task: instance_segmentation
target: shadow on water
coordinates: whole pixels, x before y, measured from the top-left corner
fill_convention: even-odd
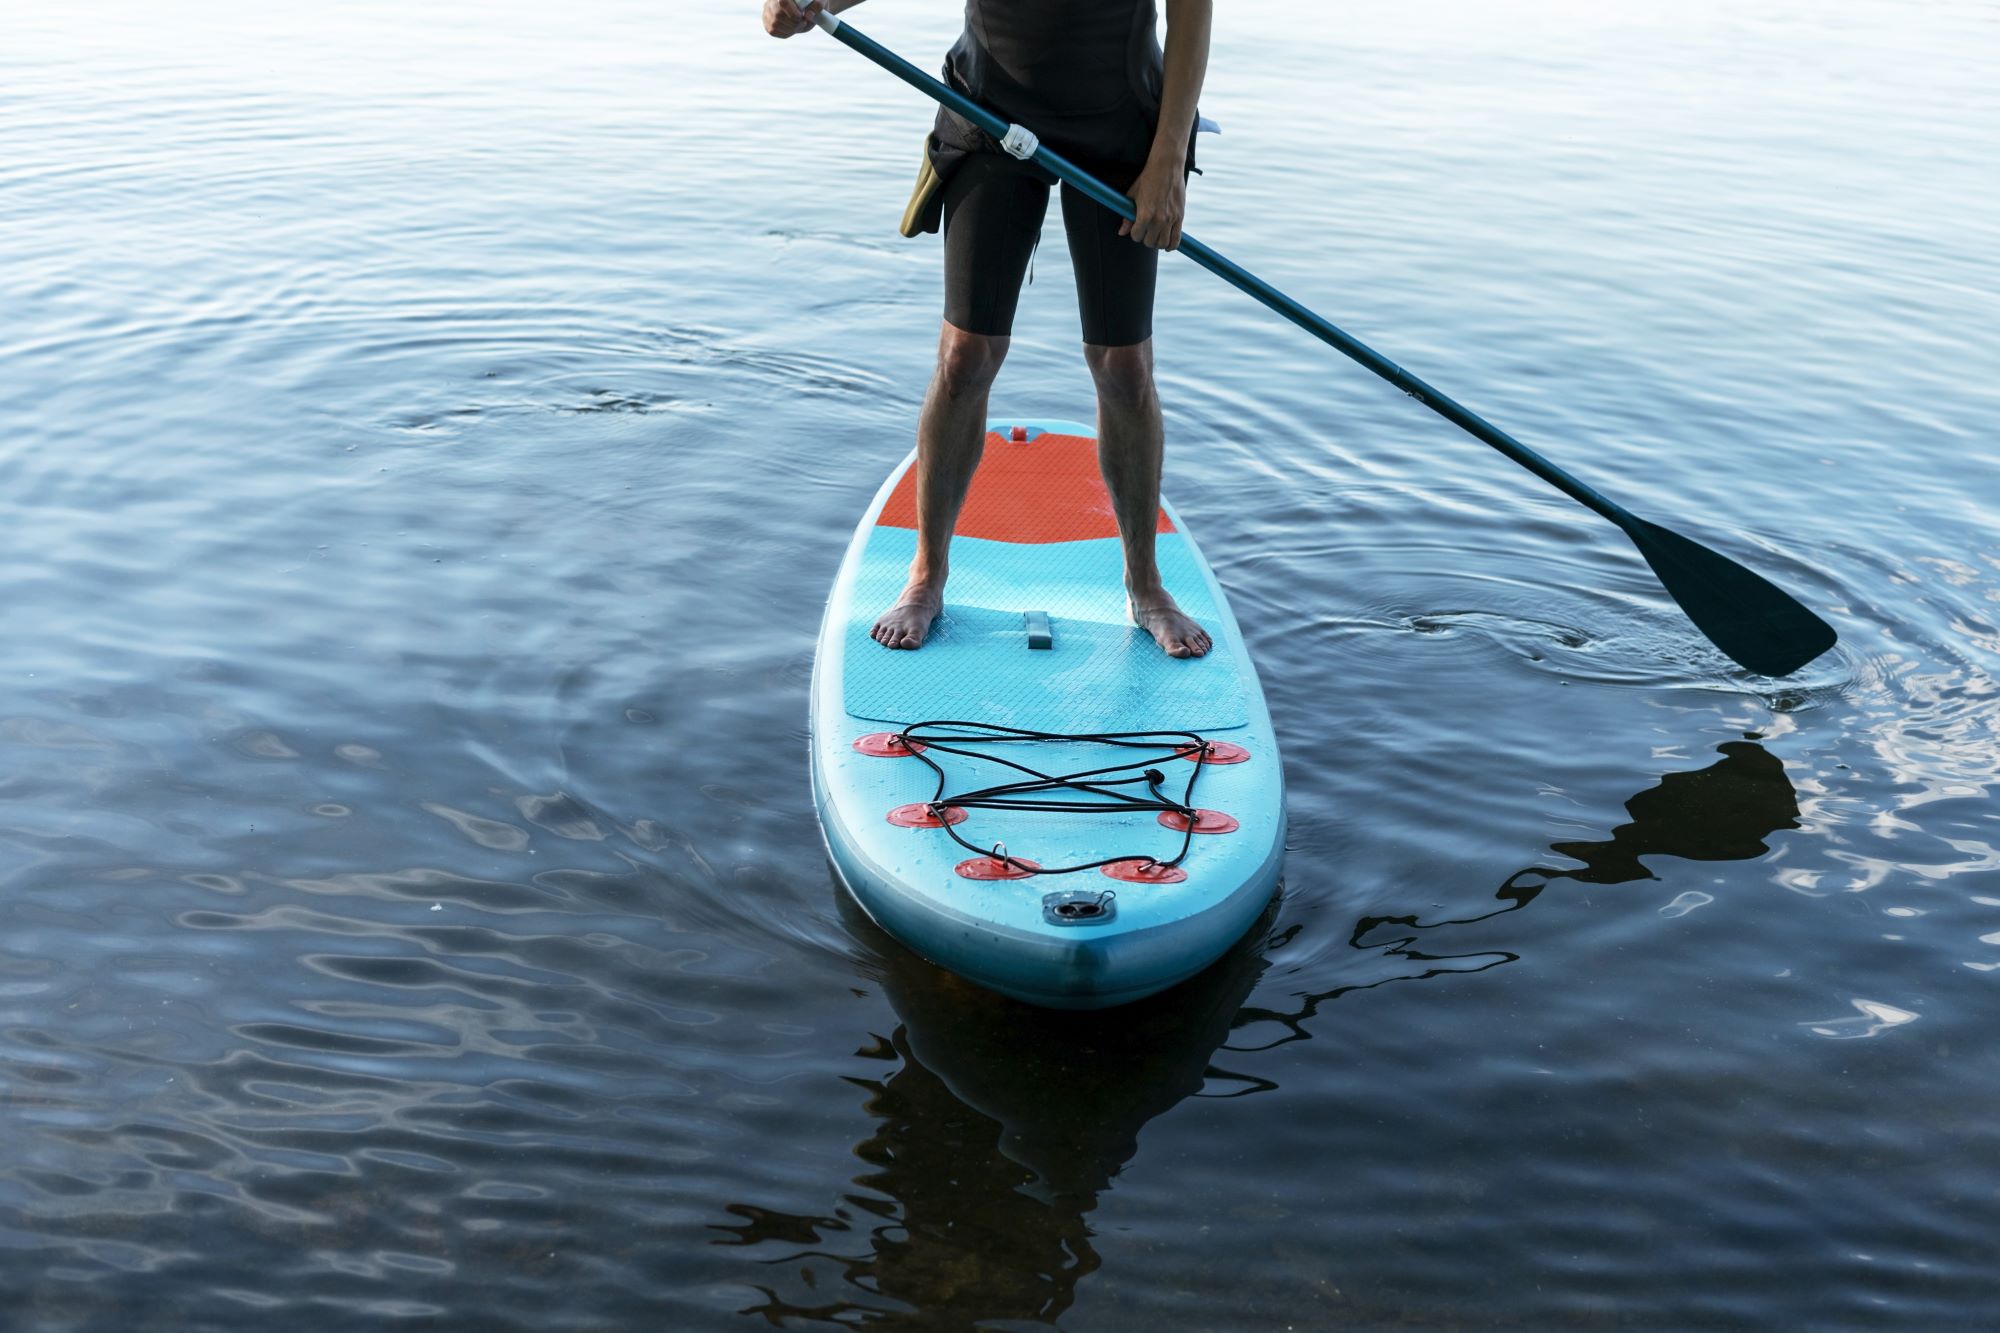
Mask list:
[[[1604,886],[1657,878],[1642,858],[1659,855],[1704,862],[1752,860],[1769,851],[1766,839],[1776,832],[1800,827],[1797,794],[1781,760],[1750,738],[1717,745],[1721,760],[1700,770],[1669,773],[1624,803],[1631,820],[1614,828],[1606,840],[1553,843],[1550,850],[1581,864],[1571,867],[1531,866],[1511,874],[1492,895],[1501,906],[1469,916],[1427,920],[1416,914],[1362,916],[1347,941],[1353,948],[1419,964],[1419,969],[1303,996],[1293,1011],[1247,1008],[1239,1018],[1238,1027],[1269,1021],[1289,1030],[1259,1050],[1310,1037],[1304,1025],[1326,1002],[1352,991],[1442,975],[1483,971],[1520,960],[1520,955],[1503,949],[1469,954],[1441,954],[1416,947],[1420,932],[1471,925],[1526,908],[1559,879]],[[1663,910],[1674,916],[1690,909],[1685,895]]]
[[[1572,879],[1591,884],[1616,884],[1656,878],[1640,858],[1653,854],[1709,862],[1755,859],[1769,850],[1765,840],[1775,832],[1799,827],[1796,792],[1780,760],[1751,739],[1724,743],[1716,748],[1724,758],[1704,770],[1665,774],[1657,785],[1632,797],[1625,806],[1633,821],[1615,828],[1607,841],[1552,843],[1552,851],[1584,863],[1569,869],[1532,868],[1516,873],[1496,896],[1529,902],[1554,879]],[[1525,877],[1539,878],[1539,883],[1523,883]]]
[[[842,891],[842,912],[899,1021],[890,1036],[873,1036],[856,1057],[881,1063],[881,1073],[850,1078],[873,1121],[871,1135],[853,1150],[869,1168],[826,1216],[798,1215],[736,1203],[719,1245],[784,1247],[765,1263],[787,1271],[792,1296],[758,1283],[765,1300],[742,1311],[781,1326],[796,1322],[872,1328],[972,1329],[996,1320],[1055,1321],[1072,1305],[1078,1283],[1100,1266],[1087,1216],[1133,1154],[1143,1126],[1189,1097],[1237,1097],[1270,1089],[1267,1081],[1211,1063],[1266,966],[1263,947],[1278,903],[1220,963],[1185,984],[1137,1003],[1102,1012],[1056,1012],[1001,998],[911,954],[864,917]],[[830,1267],[845,1284],[822,1303],[809,1300]]]

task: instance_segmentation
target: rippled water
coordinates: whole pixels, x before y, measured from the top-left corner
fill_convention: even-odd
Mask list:
[[[1829,615],[1844,645],[1790,681],[1747,679],[1692,634],[1617,533],[1183,262],[1165,266],[1160,320],[1171,490],[1235,598],[1284,739],[1294,834],[1282,897],[1245,947],[1188,987],[1126,1011],[1058,1018],[994,999],[914,960],[845,905],[823,861],[804,771],[805,691],[820,604],[855,517],[908,440],[936,327],[938,253],[892,235],[928,112],[831,42],[763,40],[745,4],[138,6],[93,0],[0,18],[0,442],[10,669],[0,681],[0,1321],[17,1328],[665,1328],[1976,1327],[1991,1323],[2000,1169],[1990,1022],[2000,970],[2000,280],[1998,11],[1984,3],[1448,3],[1311,11],[1254,0],[1222,7],[1191,229],[1630,504],[1754,564]],[[1059,228],[1050,231],[995,404],[1026,416],[1088,416]],[[953,7],[872,5],[853,19],[928,64],[951,36]]]

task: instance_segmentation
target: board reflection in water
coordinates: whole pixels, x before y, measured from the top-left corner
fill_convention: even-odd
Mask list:
[[[1235,1097],[1276,1087],[1249,1064],[1236,1071],[1214,1064],[1219,1049],[1237,1063],[1303,1038],[1320,1006],[1356,989],[1484,970],[1520,959],[1505,949],[1459,955],[1415,946],[1421,931],[1469,925],[1521,909],[1560,879],[1607,885],[1654,878],[1642,858],[1662,855],[1703,862],[1763,856],[1769,835],[1798,825],[1797,795],[1779,759],[1750,739],[1719,745],[1720,760],[1700,770],[1667,774],[1625,803],[1630,819],[1600,841],[1555,843],[1550,849],[1578,865],[1529,867],[1503,881],[1491,911],[1447,920],[1379,914],[1358,920],[1349,943],[1404,964],[1392,975],[1264,1006],[1247,1003],[1267,968],[1266,949],[1283,946],[1297,927],[1271,935],[1279,904],[1217,965],[1185,984],[1136,1004],[1105,1011],[1062,1012],[1038,1009],[997,996],[917,957],[882,933],[840,892],[839,908],[900,1023],[888,1037],[873,1036],[855,1054],[881,1071],[850,1077],[872,1119],[871,1134],[853,1150],[869,1167],[821,1211],[796,1213],[734,1203],[715,1243],[753,1249],[772,1279],[752,1282],[763,1298],[741,1311],[779,1325],[823,1323],[851,1327],[969,1330],[998,1320],[1056,1321],[1074,1304],[1080,1282],[1100,1266],[1088,1217],[1134,1153],[1142,1127],[1190,1096]],[[1258,1026],[1281,1029],[1273,1040],[1259,1040]]]
[[[870,1167],[822,1215],[784,1213],[737,1203],[718,1245],[771,1247],[771,1271],[784,1273],[746,1313],[789,1324],[792,1320],[879,1328],[968,1329],[989,1320],[1055,1320],[1073,1304],[1078,1282],[1100,1266],[1087,1216],[1136,1149],[1140,1129],[1188,1096],[1235,1097],[1272,1086],[1250,1075],[1217,1068],[1211,1063],[1266,966],[1262,950],[1277,903],[1221,961],[1190,981],[1134,1004],[1100,1012],[1038,1009],[991,993],[906,951],[867,920],[841,892],[842,911],[900,1023],[890,1036],[873,1036],[856,1055],[881,1064],[881,1073],[850,1078],[875,1123],[854,1154]]]

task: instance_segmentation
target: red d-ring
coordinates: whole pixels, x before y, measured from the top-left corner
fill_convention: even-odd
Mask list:
[[[921,741],[906,742],[899,733],[879,732],[863,735],[852,742],[852,749],[860,754],[876,757],[908,757],[926,748]]]
[[[1250,750],[1240,745],[1225,741],[1208,741],[1205,753],[1192,746],[1184,747],[1176,757],[1206,764],[1233,764],[1245,762],[1251,758]]]
[[[943,818],[939,819],[928,804],[913,803],[899,806],[889,811],[886,817],[891,824],[907,828],[934,828],[961,822],[967,818],[967,813],[963,808],[949,806],[943,807]]]
[[[972,880],[982,881],[1019,879],[1028,877],[1041,869],[1039,863],[1022,857],[1010,857],[1005,860],[991,856],[969,858],[957,864],[956,873],[962,877]]]
[[[1009,435],[1011,443],[1026,443],[1028,439],[1026,426],[1016,425],[1011,428]]]
[[[1192,831],[1197,834],[1224,834],[1236,831],[1240,828],[1239,821],[1225,812],[1204,808],[1196,808]],[[1158,816],[1158,824],[1175,831],[1187,831],[1189,820],[1178,811],[1165,811]]]
[[[1101,874],[1125,882],[1148,884],[1162,884],[1183,882],[1188,878],[1187,871],[1177,866],[1171,866],[1142,858],[1133,858],[1112,862],[1102,867]]]

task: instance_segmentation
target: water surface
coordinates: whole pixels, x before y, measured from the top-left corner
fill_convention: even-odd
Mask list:
[[[1283,737],[1293,835],[1282,896],[1245,946],[1182,991],[1109,1015],[1056,1018],[986,996],[910,957],[847,906],[826,869],[806,785],[805,694],[820,605],[854,520],[908,440],[936,330],[937,249],[893,235],[928,112],[904,89],[824,40],[766,41],[744,5],[143,6],[93,1],[17,11],[0,24],[0,418],[10,669],[0,681],[0,1295],[16,1328],[1041,1329],[1978,1327],[1990,1322],[2000,1172],[1989,1023],[2000,964],[2000,380],[1997,12],[1978,3],[1420,4],[1317,12],[1246,0],[1220,17],[1190,229],[1634,507],[1751,563],[1827,614],[1843,646],[1787,681],[1746,677],[1691,632],[1617,533],[1190,265],[1165,265],[1159,323],[1170,489],[1234,598]],[[1028,417],[1090,416],[1060,229],[1049,230],[995,405]],[[871,4],[852,19],[926,64],[951,38],[953,7]]]

